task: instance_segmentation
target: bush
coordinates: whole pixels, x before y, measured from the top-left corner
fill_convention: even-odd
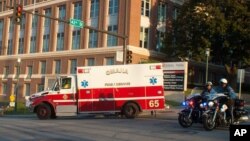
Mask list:
[[[17,105],[17,111],[15,111],[15,107],[8,107],[6,111],[5,110],[5,114],[28,114],[32,112],[29,112],[28,108],[27,108],[23,102],[18,102]]]

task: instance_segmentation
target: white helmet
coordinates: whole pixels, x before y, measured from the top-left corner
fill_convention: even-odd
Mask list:
[[[226,83],[228,83],[227,79],[223,78],[221,80],[220,78],[220,83],[228,84]]]
[[[208,81],[206,84],[206,86],[212,86],[213,85],[211,81]]]

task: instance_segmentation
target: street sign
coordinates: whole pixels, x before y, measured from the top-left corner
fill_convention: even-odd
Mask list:
[[[245,70],[243,69],[238,69],[237,74],[237,82],[240,83],[244,83],[245,74]]]
[[[123,62],[123,51],[116,51],[116,61],[119,62]]]
[[[11,107],[15,107],[15,102],[10,102],[9,105]]]
[[[80,20],[76,19],[70,19],[70,21],[69,21],[71,25],[75,26],[76,27],[83,28],[84,24],[84,22]]]
[[[14,102],[15,101],[15,97],[12,93],[12,95],[10,95],[10,102]]]

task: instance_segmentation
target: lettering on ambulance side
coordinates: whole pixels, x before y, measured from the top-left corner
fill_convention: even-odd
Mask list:
[[[128,74],[128,70],[124,68],[114,68],[106,71],[106,75],[111,75],[112,74],[119,73]]]
[[[103,85],[108,86],[130,86],[131,85],[130,82],[119,82],[117,83],[106,83]]]
[[[159,107],[160,103],[159,105],[159,100],[150,100],[149,102],[149,106],[150,108]]]

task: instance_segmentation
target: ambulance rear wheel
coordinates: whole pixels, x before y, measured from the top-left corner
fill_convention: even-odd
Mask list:
[[[126,118],[131,118],[129,119],[134,118],[138,115],[139,112],[139,109],[137,105],[133,103],[127,103],[123,108],[123,112],[122,113],[124,114]]]
[[[37,108],[36,113],[38,118],[42,120],[45,120],[50,118],[51,116],[51,109],[49,105],[45,104],[40,104]]]

